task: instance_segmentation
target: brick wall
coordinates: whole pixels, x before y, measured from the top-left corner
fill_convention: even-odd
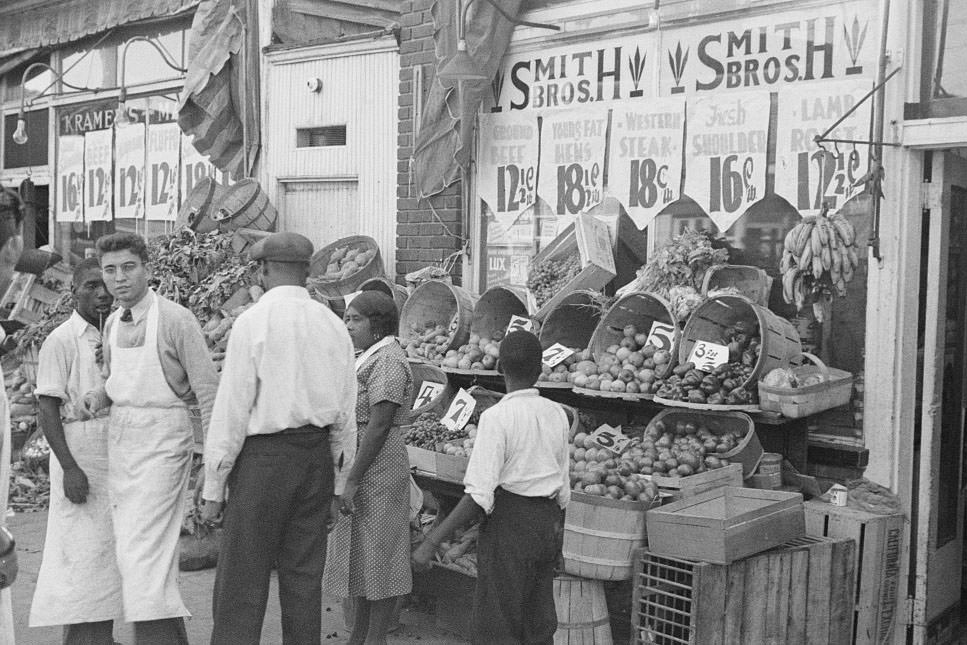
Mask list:
[[[447,234],[447,229],[455,236],[465,236],[462,220],[461,188],[459,182],[431,198],[438,220],[425,200],[419,201],[416,197],[417,191],[410,181],[410,160],[414,147],[414,128],[415,124],[413,70],[422,66],[424,99],[430,88],[436,68],[433,39],[433,22],[430,10],[434,0],[406,0],[401,2],[402,26],[400,37],[400,62],[397,203],[397,236],[396,271],[397,281],[401,283],[405,274],[429,265],[438,264],[461,247],[460,240]],[[455,283],[460,284],[462,263],[458,261],[452,271]]]

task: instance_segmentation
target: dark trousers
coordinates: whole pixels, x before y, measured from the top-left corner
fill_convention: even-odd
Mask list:
[[[214,586],[212,645],[258,645],[269,591],[270,572],[277,561],[284,645],[319,644],[321,639],[321,580],[325,562],[327,534],[326,521],[333,493],[334,475],[327,430],[303,428],[273,435],[254,436],[247,438],[228,481],[230,498],[225,510],[224,527]]]
[[[113,620],[90,622],[65,625],[63,631],[63,645],[113,645],[114,641],[113,636]]]
[[[558,625],[553,595],[554,569],[561,551],[563,536],[563,513],[554,499],[524,497],[498,489],[492,514],[482,521],[478,542],[478,576],[475,590],[472,642],[477,645],[551,645]]]
[[[170,618],[134,622],[134,639],[135,645],[189,645],[185,626],[184,617]]]

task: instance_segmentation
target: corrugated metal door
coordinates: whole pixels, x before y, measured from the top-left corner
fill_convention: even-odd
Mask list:
[[[289,181],[281,183],[280,188],[282,206],[280,210],[283,218],[281,229],[302,234],[309,238],[318,249],[340,238],[361,233],[359,200],[358,181],[352,180],[317,181]]]

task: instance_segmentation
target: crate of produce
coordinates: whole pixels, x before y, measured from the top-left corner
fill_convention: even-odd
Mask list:
[[[709,470],[688,476],[679,476],[671,477],[660,475],[653,475],[652,480],[659,488],[666,500],[675,501],[691,498],[699,494],[718,488],[729,486],[739,487],[743,486],[743,471],[741,463],[732,463],[727,466],[713,470]]]
[[[553,584],[554,601],[559,627],[554,635],[554,645],[611,645],[613,641],[609,615],[603,582],[563,575],[555,577]]]
[[[646,544],[646,512],[655,502],[617,500],[601,496],[572,491],[571,500],[565,511],[563,550],[564,571],[572,575],[598,580],[626,580],[632,577],[634,551]]]
[[[857,574],[855,586],[855,631],[853,643],[857,645],[868,645],[891,642],[894,633],[898,628],[896,615],[898,598],[902,593],[900,586],[900,564],[903,545],[905,517],[900,514],[880,515],[848,507],[838,507],[819,500],[810,500],[804,504],[807,535],[854,539],[857,544]]]
[[[466,374],[477,374],[495,376],[499,374],[496,369],[499,356],[499,345],[513,317],[528,318],[526,294],[521,290],[505,286],[497,286],[486,290],[474,304],[470,325],[470,333],[467,342],[455,349],[447,351],[442,363],[444,370],[449,373]]]
[[[728,564],[736,560],[761,552],[802,536],[805,532],[802,494],[733,487],[722,487],[648,511],[647,526],[649,550],[654,554],[707,561],[716,564]]]
[[[813,365],[805,364],[778,372],[774,371],[764,374],[758,385],[760,408],[765,411],[774,411],[790,418],[799,418],[848,404],[852,396],[853,376],[850,372],[828,367],[819,357],[804,351],[801,355],[809,360]]]
[[[764,553],[724,565],[657,555],[643,548],[636,553],[634,586],[632,602],[632,642],[636,645],[731,645],[740,643],[786,645],[848,645],[852,632],[852,587],[855,574],[856,543],[850,538],[827,538],[806,536]]]
[[[378,244],[372,237],[356,235],[342,238],[316,251],[310,261],[310,287],[323,296],[339,298],[359,290],[360,285],[371,278],[384,276],[384,268]]]
[[[465,289],[440,280],[431,280],[420,284],[409,296],[400,314],[400,337],[409,357],[436,362],[442,361],[447,351],[465,345],[469,338],[475,299]]]
[[[407,445],[407,453],[410,467],[432,475],[436,475],[436,452],[415,446]]]
[[[677,439],[684,437],[690,445],[694,445],[693,439],[700,440],[706,451],[704,455],[706,467],[720,465],[724,460],[727,464],[738,463],[742,465],[742,477],[749,477],[754,473],[764,452],[755,430],[754,422],[746,413],[734,411],[698,411],[670,408],[660,412],[652,418],[645,430],[645,436],[656,441],[667,434],[673,444]],[[655,472],[659,475],[668,474],[673,475],[682,473],[669,473]],[[709,457],[714,457],[718,463],[713,460],[709,463]]]
[[[768,307],[772,283],[773,279],[762,269],[754,266],[736,265],[721,265],[709,269],[704,275],[701,293],[706,296],[713,295],[718,291],[732,292],[745,297],[762,307]]]
[[[536,305],[534,317],[541,322],[569,293],[580,290],[601,291],[615,276],[615,266],[610,233],[607,224],[590,215],[583,214],[552,241],[533,259],[527,285]]]

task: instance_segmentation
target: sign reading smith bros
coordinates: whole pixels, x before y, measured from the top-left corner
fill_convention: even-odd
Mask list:
[[[536,54],[508,54],[493,83],[494,103],[491,112],[500,112],[573,106],[595,102],[694,94],[731,90],[750,90],[819,81],[874,77],[878,45],[876,1],[861,0],[754,16],[747,15],[727,21],[677,28],[631,36],[540,51]]]

